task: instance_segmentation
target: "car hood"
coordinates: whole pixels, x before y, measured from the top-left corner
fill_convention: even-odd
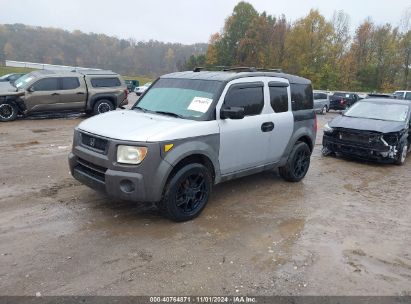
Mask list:
[[[78,129],[94,134],[109,138],[127,141],[150,142],[154,142],[166,140],[176,139],[202,135],[211,132],[219,132],[210,128],[205,128],[204,124],[208,122],[190,120],[154,114],[140,112],[133,110],[117,110],[92,117],[82,122],[78,127]]]
[[[0,90],[3,91],[7,90],[8,91],[16,91],[16,88],[12,85],[11,84],[11,83],[7,81],[2,81],[4,82],[0,82]]]
[[[0,96],[9,96],[13,95],[20,96],[25,94],[25,91],[19,90],[21,91],[15,90],[17,89],[8,82],[0,82]]]
[[[343,116],[337,117],[330,122],[329,126],[333,128],[341,128],[361,130],[368,131],[373,131],[383,133],[398,132],[404,129],[405,125],[405,122],[386,121],[362,118],[355,118],[341,115]]]

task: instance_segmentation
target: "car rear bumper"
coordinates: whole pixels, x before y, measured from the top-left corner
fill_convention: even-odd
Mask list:
[[[336,103],[331,103],[329,107],[329,109],[334,110],[345,110],[346,108],[346,104]]]
[[[129,104],[129,102],[127,98],[123,100],[119,105],[119,107],[121,107]]]

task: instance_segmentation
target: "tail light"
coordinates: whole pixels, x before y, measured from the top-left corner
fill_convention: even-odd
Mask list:
[[[128,90],[126,89],[124,90],[125,98],[123,99],[127,99],[128,97]]]
[[[341,99],[340,103],[342,106],[345,102],[345,100],[343,99]]]
[[[316,113],[314,113],[315,117],[314,122],[313,131],[316,133],[318,129],[318,124],[317,117]]]

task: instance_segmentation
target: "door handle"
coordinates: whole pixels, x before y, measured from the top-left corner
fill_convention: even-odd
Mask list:
[[[273,130],[275,125],[274,124],[273,122],[264,122],[261,126],[262,133],[263,132],[269,132]]]
[[[84,95],[86,93],[82,92],[78,92],[75,94],[80,95]]]
[[[52,93],[51,96],[55,96],[60,95],[59,93]]]

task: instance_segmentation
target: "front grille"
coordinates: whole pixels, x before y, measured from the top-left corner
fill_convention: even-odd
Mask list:
[[[382,144],[381,139],[380,141],[381,134],[377,132],[367,131],[356,130],[352,129],[336,128],[332,134],[331,137],[332,137],[344,142],[351,143],[361,144],[369,146],[370,145],[377,145]]]
[[[74,168],[76,169],[83,173],[92,177],[100,181],[105,182],[105,173],[107,169],[103,167],[99,166],[78,157],[77,161],[78,165]]]
[[[81,133],[81,141],[82,145],[87,146],[88,148],[100,153],[106,153],[106,152],[108,141],[104,139],[86,134],[85,133]]]
[[[367,134],[352,133],[346,132],[339,132],[339,139],[344,141],[348,141],[358,143],[369,144],[370,142],[370,136]]]

